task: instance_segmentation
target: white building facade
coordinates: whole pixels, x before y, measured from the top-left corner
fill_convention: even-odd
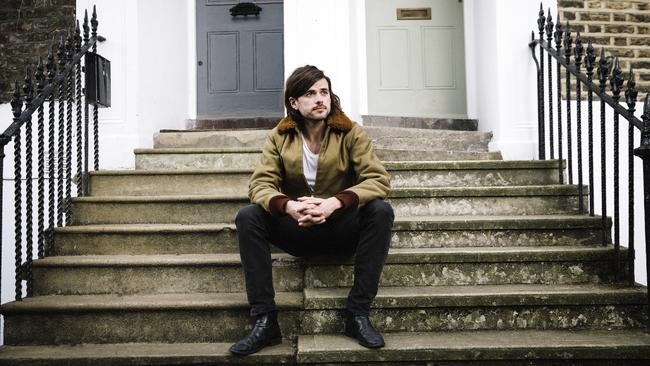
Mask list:
[[[186,120],[197,118],[197,58],[196,0],[77,0],[78,19],[83,19],[83,11],[96,5],[99,21],[99,34],[108,39],[99,45],[99,53],[111,61],[112,79],[112,108],[100,110],[101,169],[133,168],[133,149],[151,147],[154,133],[162,129],[185,129]],[[492,131],[491,151],[500,151],[505,159],[535,159],[537,154],[537,107],[536,70],[529,46],[531,31],[537,27],[538,0],[450,0],[461,5],[462,13],[462,54],[464,66],[464,113],[448,115],[457,118],[477,119],[479,131]],[[355,120],[360,121],[362,115],[374,114],[369,99],[370,62],[374,56],[368,53],[367,8],[377,0],[283,0],[284,25],[283,34],[284,77],[288,76],[296,67],[308,64],[316,65],[332,79],[333,88],[340,97],[344,111]],[[638,173],[636,219],[637,281],[647,284],[643,229],[642,180]],[[13,248],[3,248],[2,303],[13,299]],[[432,12],[436,11],[434,0],[395,0],[401,9],[421,8],[424,3],[433,3]],[[543,6],[551,8],[551,14],[557,14],[555,1],[547,1]],[[9,214],[5,216],[5,227],[10,228],[14,224]],[[12,242],[10,230],[5,230],[3,242]],[[10,114],[9,105],[2,105],[0,111],[6,116]],[[5,201],[4,209],[8,214],[13,206]],[[620,242],[627,244],[624,232]],[[637,161],[637,172],[641,172],[641,164]],[[627,207],[621,207],[621,212],[627,212]],[[5,173],[12,168],[5,166]],[[600,203],[596,202],[597,214]]]

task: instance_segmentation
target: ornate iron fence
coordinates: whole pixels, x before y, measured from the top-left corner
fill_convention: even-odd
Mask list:
[[[613,160],[613,243],[616,255],[614,259],[618,275],[624,278],[633,286],[635,282],[634,261],[635,257],[634,238],[635,233],[634,200],[634,154],[642,159],[644,192],[646,264],[646,270],[650,279],[650,92],[645,96],[644,111],[641,120],[634,116],[638,93],[633,70],[630,68],[624,96],[627,108],[620,104],[621,94],[624,80],[618,58],[608,63],[605,49],[600,49],[600,56],[596,65],[596,52],[590,39],[585,48],[579,31],[573,39],[568,21],[564,26],[558,21],[555,25],[549,11],[546,17],[541,3],[537,22],[539,38],[532,31],[532,40],[529,45],[537,68],[538,124],[539,159],[546,160],[547,142],[550,159],[554,159],[557,151],[559,182],[564,183],[563,163],[566,137],[566,151],[568,183],[573,185],[575,172],[581,198],[583,193],[583,165],[582,86],[586,89],[587,121],[587,174],[589,190],[589,203],[588,214],[594,216],[595,175],[594,168],[594,94],[599,98],[600,112],[600,166],[602,233],[603,244],[607,245],[610,229],[607,222],[608,208],[607,192],[608,188],[607,145],[606,135],[608,130],[613,132],[613,144],[611,148]],[[620,255],[621,217],[620,213],[621,189],[619,121],[621,117],[628,122],[627,150],[628,168],[628,212],[627,216],[628,246],[626,262],[628,271],[624,275]],[[574,121],[571,116],[572,79],[575,83],[575,131],[572,131]],[[566,101],[565,120],[562,113],[562,73],[565,78],[564,92]],[[641,131],[640,147],[634,148],[635,128]],[[598,86],[593,80],[594,70],[597,66]],[[582,199],[580,199],[580,211],[586,213]],[[555,115],[553,108],[555,92],[557,110]],[[608,112],[613,113],[613,121],[606,118]],[[572,147],[574,136],[578,147]],[[545,70],[545,55],[547,59],[548,70]],[[575,149],[577,163],[573,161]],[[611,96],[607,91],[608,80]],[[555,62],[555,86],[553,67]],[[566,136],[562,135],[566,127]]]
[[[58,45],[51,45],[45,63],[40,57],[34,73],[27,68],[23,85],[16,81],[12,101],[13,122],[0,136],[0,176],[4,173],[5,148],[13,140],[14,174],[15,300],[23,299],[23,281],[26,281],[26,295],[31,296],[33,283],[32,264],[35,248],[38,259],[46,256],[54,238],[54,228],[68,223],[71,218],[72,181],[76,178],[77,196],[88,195],[89,139],[93,140],[94,169],[99,170],[99,145],[98,108],[102,102],[96,98],[89,98],[89,88],[97,89],[97,68],[89,69],[89,61],[97,60],[97,42],[105,40],[97,34],[98,23],[95,7],[89,21],[87,10],[83,23],[83,38],[78,19],[75,27],[67,32],[67,37],[61,36]],[[90,114],[89,105],[93,105],[92,112],[93,133],[89,134]],[[74,150],[76,150],[76,173],[72,175]],[[33,182],[37,182],[36,205],[34,201]],[[3,183],[0,179],[0,208],[2,204]],[[37,114],[35,129],[32,122],[33,113]],[[2,233],[2,211],[0,211],[0,236]],[[35,153],[33,135],[34,131],[37,135]],[[73,142],[73,130],[76,126],[76,140]],[[45,117],[46,101],[48,112],[47,122]],[[37,165],[35,180],[32,174]]]

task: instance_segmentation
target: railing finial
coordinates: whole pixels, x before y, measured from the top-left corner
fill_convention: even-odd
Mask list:
[[[36,80],[37,92],[39,95],[43,90],[45,86],[45,78],[43,61],[41,57],[39,55],[39,60],[37,66],[35,76]]]
[[[622,70],[621,70],[618,57],[615,57],[614,64],[610,81],[610,85],[613,95],[614,100],[618,102],[620,97],[621,87],[624,81],[622,75]]]
[[[90,35],[89,31],[90,31],[88,15],[88,10],[86,9],[85,11],[83,25],[83,35],[84,43],[87,43],[89,39]]]
[[[20,89],[20,85],[18,81],[15,81],[15,86],[11,101],[12,111],[15,119],[19,118],[22,112],[23,101],[22,101]]]
[[[562,47],[563,33],[563,28],[560,21],[559,17],[559,13],[558,12],[557,24],[556,22],[554,36],[556,45],[556,49],[558,50]]]
[[[625,92],[626,104],[628,105],[628,109],[631,114],[633,114],[635,110],[636,99],[638,94],[636,87],[636,83],[634,73],[632,67],[630,67],[629,76],[627,83],[627,89]]]
[[[553,37],[553,33],[554,27],[553,19],[551,15],[550,9],[549,7],[548,11],[546,27],[547,39],[550,47],[550,44]]]
[[[580,65],[582,62],[582,58],[584,51],[584,46],[583,48],[580,32],[578,31],[576,35],[575,45],[574,49],[575,55],[575,62],[578,67],[578,72],[579,70]]]
[[[24,82],[23,87],[23,91],[25,95],[25,98],[26,108],[32,107],[31,106],[34,94],[33,91],[33,87],[31,73],[30,67],[26,68]]]
[[[570,63],[570,60],[572,52],[572,41],[570,27],[569,21],[567,19],[566,25],[564,31],[564,40],[565,56],[567,63]]]
[[[594,64],[596,58],[595,51],[594,46],[593,48],[591,37],[588,41],[588,45],[586,51],[585,62],[585,66],[587,70],[588,73],[591,74],[595,65],[595,62]]]
[[[48,82],[50,84],[52,84],[55,77],[56,71],[56,65],[54,61],[54,58],[53,47],[51,44],[49,48],[48,47],[48,52],[46,65]]]
[[[544,4],[540,2],[540,9],[538,15],[538,25],[540,40],[541,41],[543,40],[544,30],[546,22],[546,19],[544,15],[543,5]]]
[[[62,35],[61,34],[57,52],[57,57],[58,61],[59,71],[63,71],[63,69],[65,66],[66,61],[65,60],[66,51],[65,50],[64,36]]]
[[[605,56],[605,52],[604,48],[601,48],[601,52],[599,61],[598,76],[600,84],[600,89],[602,94],[605,90],[606,82],[609,71],[607,61]]]
[[[93,5],[93,9],[91,21],[91,26],[92,36],[95,37],[97,36],[98,20],[97,18],[96,5]]]
[[[79,53],[81,50],[82,39],[79,21],[77,18],[76,23],[74,35],[74,45],[75,53]]]

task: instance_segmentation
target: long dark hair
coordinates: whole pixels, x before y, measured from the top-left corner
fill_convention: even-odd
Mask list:
[[[330,79],[325,75],[323,71],[312,65],[305,65],[294,70],[287,80],[286,83],[284,95],[284,102],[287,112],[287,116],[292,118],[295,121],[302,121],[303,117],[298,110],[293,109],[289,100],[291,98],[297,99],[308,91],[311,86],[319,80],[325,78],[327,81],[330,93],[331,101],[331,106],[330,115],[342,113],[339,97],[333,92]]]

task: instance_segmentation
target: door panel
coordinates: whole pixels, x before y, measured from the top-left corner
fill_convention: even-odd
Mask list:
[[[388,28],[386,29],[379,29],[379,45],[380,55],[379,60],[381,73],[380,76],[380,89],[384,90],[397,89],[410,89],[409,77],[410,73],[408,60],[409,50],[409,36],[408,29],[394,29]]]
[[[283,89],[283,74],[276,71],[284,66],[282,65],[283,53],[283,34],[280,32],[255,32],[254,37],[255,65],[255,91],[275,91]]]
[[[282,96],[284,75],[283,54],[283,3],[279,0],[255,1],[262,9],[259,15],[231,17],[229,10],[238,2],[221,0],[197,0],[197,114],[201,116],[231,115],[281,114],[283,109]]]
[[[239,89],[239,44],[237,32],[224,32],[222,33],[212,32],[208,34],[208,89],[210,93],[227,92],[237,92]]]
[[[383,0],[381,1],[366,1],[367,48],[368,66],[368,102],[369,114],[380,115],[414,116],[453,118],[466,118],[466,103],[463,24],[463,11],[462,2],[455,0]],[[431,8],[431,19],[404,20],[397,17],[398,8]]]

